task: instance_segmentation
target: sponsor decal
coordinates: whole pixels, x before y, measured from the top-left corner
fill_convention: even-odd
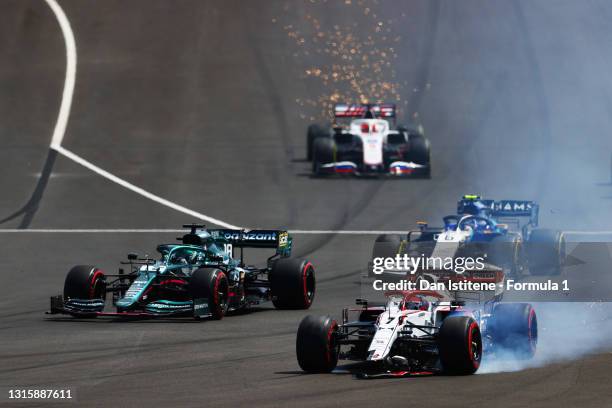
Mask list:
[[[277,233],[272,231],[266,232],[257,232],[259,231],[251,232],[243,232],[237,231],[235,232],[224,232],[224,238],[228,240],[232,240],[236,241],[240,240],[249,241],[275,241],[277,238]]]
[[[280,232],[278,240],[279,240],[278,245],[279,247],[283,247],[287,246],[288,242],[288,233],[286,232]]]
[[[210,311],[208,302],[208,298],[196,298],[198,299],[194,299],[194,315],[198,317],[204,317],[210,315]]]
[[[157,302],[152,302],[147,305],[147,307],[165,309],[182,309],[187,308],[191,305],[185,304],[172,304]]]
[[[533,207],[533,203],[528,201],[498,201],[493,203],[493,211],[516,212],[530,212]]]

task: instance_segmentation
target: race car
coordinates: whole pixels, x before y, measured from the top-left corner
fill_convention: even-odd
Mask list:
[[[392,104],[338,104],[333,107],[335,122],[331,129],[315,124],[309,126],[307,134],[307,158],[312,161],[312,171],[315,176],[338,175],[370,175],[415,176],[430,177],[430,144],[419,129],[396,125],[396,107]],[[350,123],[342,123],[349,119]]]
[[[479,368],[484,356],[488,358],[501,358],[530,359],[535,355],[538,335],[537,318],[534,308],[528,303],[502,303],[490,301],[480,305],[475,304],[469,305],[442,292],[425,290],[386,292],[386,303],[378,304],[357,298],[358,309],[342,309],[342,320],[340,324],[329,316],[318,317],[310,315],[304,318],[299,325],[296,341],[296,349],[298,364],[304,371],[312,373],[326,373],[335,370],[339,359],[367,362],[356,369],[359,377],[406,376],[430,374],[470,375],[475,373]],[[356,313],[357,319],[349,320],[349,312]]]
[[[533,201],[505,200],[486,200],[477,195],[464,195],[457,205],[457,213],[443,218],[443,226],[433,228],[424,222],[419,222],[419,230],[409,231],[406,235],[386,234],[377,236],[371,257],[394,257],[405,253],[415,256],[422,255],[436,257],[485,256],[487,261],[503,268],[508,276],[517,277],[528,275],[557,275],[561,273],[565,257],[565,238],[563,232],[557,230],[538,228],[539,205]]]
[[[184,226],[191,231],[182,236],[179,244],[163,244],[158,246],[159,259],[139,258],[137,254],[128,254],[128,261],[120,263],[131,268],[127,274],[122,267],[115,275],[106,274],[97,267],[89,265],[77,265],[69,271],[64,284],[63,295],[51,297],[51,309],[48,314],[67,314],[76,317],[92,317],[105,316],[150,318],[155,317],[190,316],[198,319],[205,318],[222,319],[226,313],[246,309],[270,300],[277,309],[306,309],[310,307],[315,295],[315,269],[307,260],[290,258],[293,238],[286,231],[272,230],[255,230],[205,229],[203,225],[192,224]],[[244,264],[243,248],[266,248],[275,249],[275,254],[268,258],[266,267],[260,268]],[[105,311],[107,293],[112,293],[112,302],[117,311]],[[237,248],[240,253],[239,257],[233,256]]]

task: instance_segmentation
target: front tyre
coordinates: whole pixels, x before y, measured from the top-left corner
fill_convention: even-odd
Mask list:
[[[530,359],[535,355],[538,337],[538,331],[537,316],[532,306],[526,303],[501,303],[494,306],[490,326],[490,330],[496,349],[505,354],[509,354],[518,359]]]
[[[215,268],[199,268],[192,274],[189,285],[191,293],[193,299],[207,299],[209,311],[213,319],[218,320],[222,319],[226,313],[228,308],[229,283],[227,277],[223,271]]]
[[[376,258],[378,257],[385,258],[390,257],[394,258],[400,251],[400,248],[402,239],[400,235],[396,234],[382,234],[378,235],[375,241],[372,253],[372,258]]]
[[[76,299],[88,300],[97,299],[105,299],[106,295],[106,279],[104,273],[97,267],[90,265],[77,265],[70,270],[66,278],[63,292],[65,300]]]
[[[316,288],[315,272],[312,264],[306,260],[286,258],[281,258],[274,263],[269,273],[270,289],[274,306],[278,309],[308,309],[311,305],[314,299]]]
[[[106,278],[103,272],[97,267],[90,265],[77,265],[70,270],[65,280],[63,295],[64,302],[72,300],[91,300],[100,299],[104,301],[106,297]],[[98,317],[96,313],[88,312],[78,313],[79,317],[92,318]]]
[[[395,258],[396,255],[400,253],[402,242],[401,236],[396,234],[381,234],[375,240],[372,251],[372,257],[368,265],[368,276],[372,277],[380,275],[380,273],[374,273],[374,267],[376,263],[375,259],[380,258],[382,259],[387,258]],[[379,260],[378,263],[377,268],[384,264],[384,261]]]
[[[298,329],[296,341],[296,352],[299,365],[305,371],[311,373],[330,373],[336,366],[338,361],[339,347],[337,341],[338,323],[328,316],[317,317],[310,315],[304,318],[301,322]]]
[[[474,374],[480,366],[482,355],[482,340],[480,330],[477,322],[472,318],[468,316],[450,316],[443,321],[438,336],[438,344],[441,362],[443,370],[446,374],[457,375],[467,375]]]

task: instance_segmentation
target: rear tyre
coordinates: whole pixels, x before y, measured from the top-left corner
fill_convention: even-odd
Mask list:
[[[524,255],[522,243],[519,237],[512,235],[501,235],[492,239],[488,246],[488,262],[500,267],[503,268],[504,272],[513,277],[519,277],[523,275],[524,269]]]
[[[430,162],[430,154],[429,143],[423,135],[419,134],[409,134],[409,156],[410,160],[417,164],[421,165],[425,165],[429,166]]]
[[[475,373],[480,365],[482,354],[482,342],[480,330],[476,321],[472,318],[468,316],[450,316],[443,321],[438,336],[438,343],[441,363],[443,370],[446,374],[457,375],[469,375]]]
[[[322,165],[334,162],[335,142],[330,138],[324,137],[320,137],[314,140],[313,149],[313,156],[312,169],[314,174],[322,174],[321,169]]]
[[[270,286],[273,304],[278,309],[308,309],[311,305],[314,299],[316,288],[315,273],[313,265],[306,260],[286,258],[281,258],[275,262],[269,273]]]
[[[529,270],[532,275],[560,275],[562,267],[565,257],[565,236],[559,231],[547,229],[534,229],[530,235],[528,245],[528,254]]]
[[[537,344],[538,334],[537,317],[535,311],[531,305],[526,303],[501,303],[496,305],[493,311],[490,326],[491,333],[495,347],[505,353],[510,353],[514,358],[523,359],[530,359],[535,355]]]
[[[207,299],[210,313],[213,319],[218,320],[222,319],[227,312],[228,306],[229,284],[227,277],[223,271],[215,268],[199,268],[192,274],[189,285],[193,299]]]
[[[296,352],[299,365],[304,371],[312,373],[327,373],[332,371],[336,366],[338,361],[339,347],[337,341],[338,323],[328,316],[317,317],[310,315],[304,318],[301,322],[298,329],[296,341]]]
[[[328,133],[323,127],[317,124],[312,124],[308,126],[307,135],[307,157],[308,161],[313,161],[313,152],[314,142],[316,138],[323,137],[327,137]]]

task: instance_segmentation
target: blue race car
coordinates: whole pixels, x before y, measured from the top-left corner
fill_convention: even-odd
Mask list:
[[[203,225],[186,225],[191,231],[180,238],[181,244],[164,244],[157,246],[160,259],[139,258],[137,254],[128,254],[128,261],[120,263],[130,267],[129,273],[120,268],[117,275],[109,275],[92,265],[79,265],[72,268],[65,279],[63,295],[51,297],[51,309],[49,314],[67,314],[76,317],[91,317],[106,316],[150,318],[154,317],[185,316],[220,319],[228,312],[243,310],[266,301],[271,301],[277,309],[308,309],[312,303],[315,293],[315,273],[313,265],[306,260],[290,258],[292,239],[287,231],[267,230],[252,230],[204,229]],[[261,268],[245,265],[242,250],[247,247],[256,248],[275,248],[275,254],[268,258],[266,267]],[[112,293],[112,301],[117,311],[105,312],[107,293]],[[240,248],[240,257],[234,257],[235,248]]]
[[[560,274],[565,257],[565,239],[563,233],[555,230],[538,228],[539,205],[532,201],[508,200],[485,200],[477,195],[464,195],[457,205],[457,213],[443,218],[443,227],[429,227],[427,223],[419,222],[419,230],[408,232],[406,236],[385,234],[377,237],[373,252],[373,257],[393,257],[407,253],[413,256],[425,255],[431,257],[485,256],[489,262],[503,268],[507,275],[518,277],[529,273],[533,275]]]

